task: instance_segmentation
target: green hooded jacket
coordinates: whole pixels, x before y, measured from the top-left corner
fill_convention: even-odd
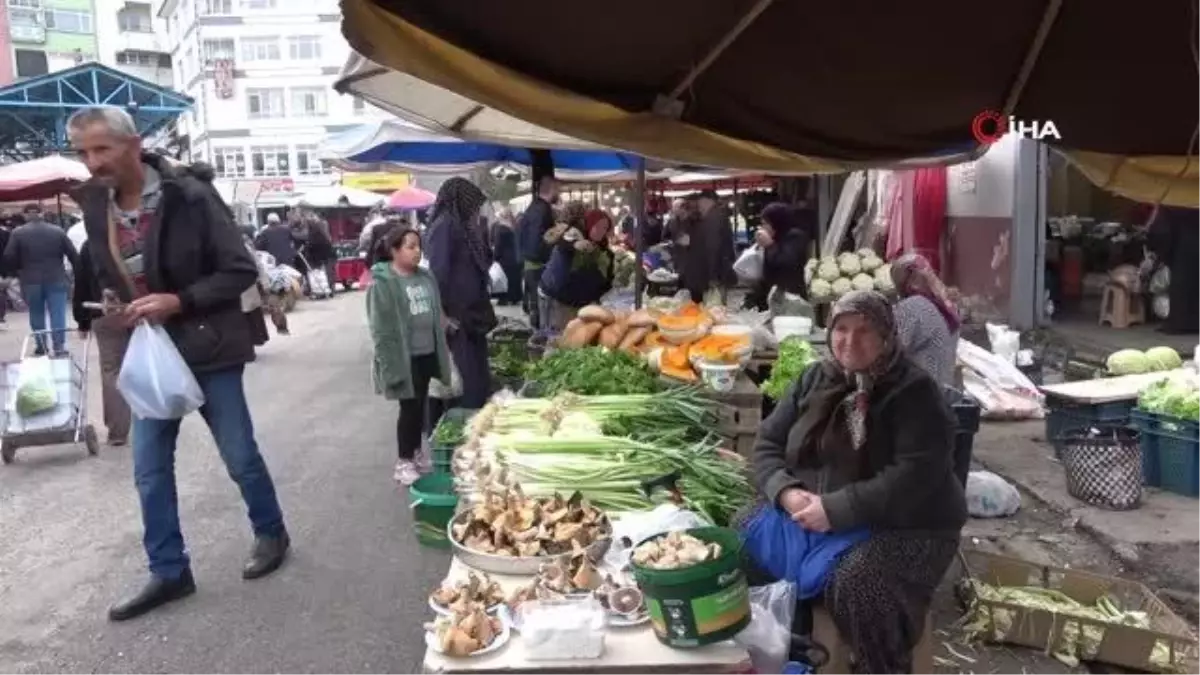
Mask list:
[[[379,262],[371,268],[372,282],[367,291],[366,304],[369,325],[374,347],[372,374],[375,391],[391,401],[414,397],[408,334],[410,311],[407,295],[403,290],[403,282],[389,262]],[[449,384],[451,372],[449,356],[444,331],[435,330],[436,354],[438,365],[438,379]],[[420,268],[414,273],[427,281],[433,292],[434,310],[440,317],[442,310],[436,279],[426,270]]]

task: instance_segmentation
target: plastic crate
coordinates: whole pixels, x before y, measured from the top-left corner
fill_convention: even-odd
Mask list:
[[[1141,443],[1143,470],[1146,484],[1179,494],[1192,497],[1200,497],[1200,424],[1194,421],[1163,415],[1134,408],[1131,412],[1132,422],[1141,433]]]
[[[1047,395],[1046,399],[1045,438],[1047,442],[1053,445],[1057,454],[1061,446],[1061,438],[1065,432],[1095,424],[1112,425],[1129,424],[1131,411],[1136,403],[1132,400],[1128,400],[1094,404],[1081,404],[1069,399]]]

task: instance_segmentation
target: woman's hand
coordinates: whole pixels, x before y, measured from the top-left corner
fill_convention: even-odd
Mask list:
[[[797,487],[790,487],[785,489],[779,494],[778,501],[780,506],[789,514],[793,517],[804,509],[815,496],[807,491]]]
[[[831,527],[823,506],[822,498],[818,495],[808,494],[808,502],[797,512],[792,513],[792,520],[811,531],[824,533],[830,531]]]

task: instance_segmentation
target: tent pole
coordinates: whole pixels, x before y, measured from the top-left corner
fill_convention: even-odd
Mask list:
[[[636,180],[632,199],[636,230],[635,291],[635,308],[639,310],[642,306],[642,297],[645,286],[645,270],[642,263],[645,246],[644,234],[646,224],[645,201],[646,177],[644,157],[638,156],[636,160]]]

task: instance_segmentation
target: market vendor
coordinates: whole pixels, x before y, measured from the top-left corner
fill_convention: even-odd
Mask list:
[[[747,295],[744,303],[746,307],[762,310],[773,309],[775,314],[794,315],[798,312],[784,311],[780,308],[786,293],[803,300],[807,295],[804,272],[814,232],[803,220],[803,213],[796,207],[780,202],[772,202],[761,212],[761,224],[755,234],[755,240],[761,249],[763,258],[762,275],[751,292]],[[775,307],[768,307],[769,299],[774,300]],[[770,293],[772,289],[776,289],[776,295],[772,299]],[[804,315],[812,316],[810,307]]]
[[[612,226],[611,218],[601,209],[593,209],[583,213],[581,225],[571,225],[557,242],[541,279],[541,290],[550,300],[549,314],[545,318],[548,327],[560,332],[582,307],[599,302],[600,298],[612,288],[615,257],[609,248],[609,236]]]
[[[760,429],[753,453],[755,483],[767,504],[790,516],[795,525],[811,533],[846,533],[865,530],[865,537],[824,562],[828,570],[821,582],[823,600],[843,639],[850,645],[856,672],[888,673],[911,672],[913,648],[921,636],[932,596],[954,557],[966,515],[965,495],[953,469],[953,419],[937,383],[899,350],[893,314],[885,297],[875,291],[853,291],[840,298],[831,309],[828,332],[832,356],[813,366],[784,395]]]
[[[914,363],[924,369],[941,385],[954,386],[958,342],[961,320],[945,286],[924,257],[916,253],[907,253],[892,262],[890,272],[894,287],[900,298],[894,308],[899,346]]]
[[[544,328],[544,317],[540,317],[538,289],[543,271],[551,256],[552,246],[546,243],[545,236],[555,225],[553,206],[559,200],[559,184],[554,175],[553,165],[546,151],[533,151],[532,183],[535,191],[529,206],[522,215],[517,228],[520,252],[523,264],[524,308],[530,319],[531,324],[535,329]]]

